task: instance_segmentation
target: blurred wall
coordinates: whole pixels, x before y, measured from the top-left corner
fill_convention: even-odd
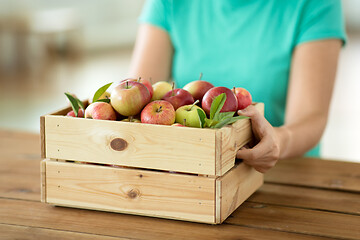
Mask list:
[[[81,28],[83,36],[84,49],[90,50],[123,46],[128,46],[133,44],[136,35],[137,23],[137,18],[141,11],[144,0],[106,0],[102,1],[98,0],[64,0],[60,1],[56,0],[0,0],[0,20],[3,24],[8,27],[15,23],[24,22],[20,24],[26,25],[30,28],[35,27],[31,25],[40,17],[43,25],[47,24],[49,25],[54,22],[46,19],[44,15],[63,11],[71,12],[73,20],[77,22]],[[66,15],[58,17],[59,22],[66,21]],[[31,28],[29,31],[35,30]]]

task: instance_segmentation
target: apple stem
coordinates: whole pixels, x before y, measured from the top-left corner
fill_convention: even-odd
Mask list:
[[[200,81],[203,75],[203,73],[201,71],[199,78]]]
[[[137,82],[140,82],[141,78],[142,77],[138,77]]]
[[[174,96],[174,95],[175,81],[174,83],[173,81],[172,86],[172,94],[170,95]]]
[[[158,113],[162,111],[162,106],[161,106],[155,111]]]
[[[126,81],[126,89],[128,89],[128,81]]]
[[[183,119],[183,125],[186,126],[186,119]]]
[[[199,101],[200,100],[196,100],[191,106],[188,111],[191,111],[194,105],[196,105]]]
[[[233,89],[232,89],[234,94],[236,94],[235,90],[235,86],[234,85]]]

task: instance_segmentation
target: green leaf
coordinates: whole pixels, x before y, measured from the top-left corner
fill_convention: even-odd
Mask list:
[[[99,99],[95,102],[103,102],[110,103],[110,99]]]
[[[234,116],[235,112],[220,112],[219,115],[219,121],[222,121],[223,119],[230,118]]]
[[[226,100],[226,95],[227,94],[223,93],[214,98],[214,99],[211,105],[210,112],[210,119],[218,120],[218,115],[224,104]]]
[[[76,117],[78,116],[79,104],[77,99],[70,94],[68,93],[63,93],[66,95],[70,102],[72,108],[74,112]]]
[[[94,102],[98,101],[98,100],[103,93],[106,92],[106,91],[110,86],[113,82],[112,82],[110,83],[109,83],[101,87],[95,92],[92,102]]]
[[[83,102],[77,98],[75,98],[78,103],[78,107],[79,106],[84,110],[85,110]]]
[[[202,110],[198,109],[197,110],[198,115],[200,122],[200,128],[204,128],[205,124],[206,115],[205,114]]]
[[[216,124],[213,128],[220,128],[228,124],[229,124],[229,123],[231,120],[231,118],[228,118],[224,119]]]
[[[226,118],[219,122],[213,127],[216,128],[220,128],[226,125],[231,124],[241,119],[249,119],[249,117],[243,116],[236,116],[238,117],[234,117]]]

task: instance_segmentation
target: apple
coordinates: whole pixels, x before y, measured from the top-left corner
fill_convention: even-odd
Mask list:
[[[98,98],[98,100],[103,99],[110,99],[110,93],[106,91]],[[94,93],[89,99],[88,101],[90,105],[91,104],[93,99]]]
[[[201,125],[197,109],[200,109],[200,111],[204,112],[204,116],[205,114],[205,113],[203,109],[196,105],[195,104],[200,100],[198,100],[191,105],[187,105],[179,107],[176,111],[176,116],[175,121],[178,123],[180,123],[186,126],[199,128],[202,126]]]
[[[251,105],[252,101],[252,97],[251,95],[246,89],[242,88],[235,88],[234,86],[233,91],[234,93],[237,98],[238,104],[238,110],[241,110],[245,108],[250,105]]]
[[[173,89],[165,94],[163,98],[163,100],[170,102],[174,107],[175,110],[182,106],[194,103],[194,100],[191,94],[187,91],[183,89]]]
[[[144,108],[141,113],[141,122],[144,123],[156,124],[167,125],[172,125],[175,121],[175,110],[172,104],[169,102],[162,100],[157,100],[147,104]]]
[[[172,85],[168,82],[162,81],[160,81],[152,85],[153,89],[152,101],[157,100],[161,100],[165,94],[171,90],[172,90]]]
[[[150,100],[150,94],[147,88],[141,83],[134,81],[124,81],[117,86],[112,90],[110,98],[110,102],[113,107],[120,115],[127,116],[133,116],[139,113],[142,109]]]
[[[116,114],[114,110],[110,104],[105,102],[95,102],[91,104],[85,109],[85,118],[95,119],[108,120],[116,120]]]
[[[202,78],[202,73],[201,72],[199,79],[200,80],[193,81],[187,84],[182,88],[185,90],[186,90],[191,93],[195,101],[199,99],[200,103],[205,93],[210,89],[214,87],[214,85],[209,82],[200,79]]]
[[[226,100],[220,112],[228,112],[237,111],[238,105],[237,99],[235,95],[229,88],[223,87],[214,87],[207,91],[203,97],[202,102],[202,107],[208,116],[210,115],[210,111],[211,105],[214,99],[214,98],[223,93],[227,94],[226,95]]]
[[[150,98],[152,98],[153,94],[153,89],[152,85],[150,81],[142,78],[140,76],[138,79],[130,78],[123,80],[120,82],[129,81],[136,81],[142,83],[148,90],[150,94]]]
[[[83,109],[79,109],[78,112],[78,116],[77,117],[83,118],[84,116],[84,110]],[[68,112],[66,116],[73,117],[75,117],[75,112],[72,110]]]

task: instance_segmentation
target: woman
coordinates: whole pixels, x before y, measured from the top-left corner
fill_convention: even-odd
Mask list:
[[[258,142],[252,149],[243,148],[238,151],[237,156],[260,172],[265,172],[275,165],[278,159],[288,158],[305,154],[309,156],[319,156],[319,142],[326,125],[328,113],[340,50],[345,41],[345,33],[341,5],[339,0],[271,0],[267,1],[251,0],[151,0],[146,3],[140,18],[140,26],[131,65],[130,76],[135,77],[151,78],[161,81],[173,78],[179,88],[196,79],[200,72],[204,72],[204,79],[211,82],[216,86],[235,87],[244,87],[250,91],[254,101],[265,103],[265,118],[254,108],[250,106],[238,114],[251,117],[252,128]]]

